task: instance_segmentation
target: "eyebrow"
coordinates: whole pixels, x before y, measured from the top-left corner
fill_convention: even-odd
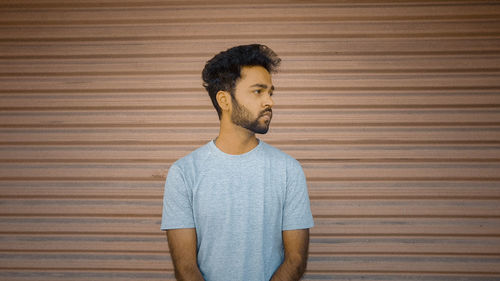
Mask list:
[[[266,89],[268,88],[267,85],[258,83],[250,86],[251,87],[260,87]],[[274,91],[275,89],[274,85],[272,86],[271,87],[271,91]]]

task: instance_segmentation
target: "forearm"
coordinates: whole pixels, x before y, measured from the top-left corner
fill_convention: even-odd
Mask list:
[[[284,261],[276,271],[270,281],[291,281],[300,280],[304,273],[306,268],[307,260],[299,255],[295,257],[285,257]]]
[[[176,280],[181,281],[204,281],[204,279],[199,269],[196,265],[192,266],[175,266],[175,274]]]
[[[197,240],[196,233],[194,228],[187,228],[185,229],[178,229],[168,230],[166,234],[167,234],[168,243],[175,273],[176,280],[181,281],[205,281],[199,269],[197,262],[196,246]]]

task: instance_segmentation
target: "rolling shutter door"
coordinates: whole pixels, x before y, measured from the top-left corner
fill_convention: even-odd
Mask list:
[[[306,172],[316,225],[312,230],[308,271],[303,280],[500,280],[500,10],[499,1],[251,1],[156,1],[128,0],[72,1],[21,0],[0,2],[0,280],[173,280],[173,271],[164,234],[159,229],[164,178],[172,162],[217,136],[218,118],[201,84],[201,71],[207,59],[232,46],[256,42],[268,45],[283,58],[281,72],[272,78],[276,86],[275,113],[270,132],[261,138],[297,158]]]

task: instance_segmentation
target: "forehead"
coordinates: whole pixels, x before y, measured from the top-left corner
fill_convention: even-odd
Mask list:
[[[241,70],[241,76],[239,81],[238,82],[239,86],[247,86],[257,84],[265,84],[269,86],[269,88],[272,84],[271,76],[270,74],[264,67],[260,66],[244,66]]]

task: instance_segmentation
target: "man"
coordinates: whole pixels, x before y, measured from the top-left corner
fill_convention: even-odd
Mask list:
[[[237,281],[298,280],[302,277],[306,267],[309,239],[309,230],[313,224],[305,177],[300,164],[290,156],[256,138],[255,133],[266,134],[271,123],[273,102],[272,97],[274,88],[270,73],[276,70],[280,60],[272,50],[263,45],[254,44],[234,47],[218,54],[206,64],[202,74],[204,85],[220,118],[220,130],[217,138],[174,163],[169,170],[165,186],[163,213],[161,229],[167,231],[168,242],[177,280]]]

